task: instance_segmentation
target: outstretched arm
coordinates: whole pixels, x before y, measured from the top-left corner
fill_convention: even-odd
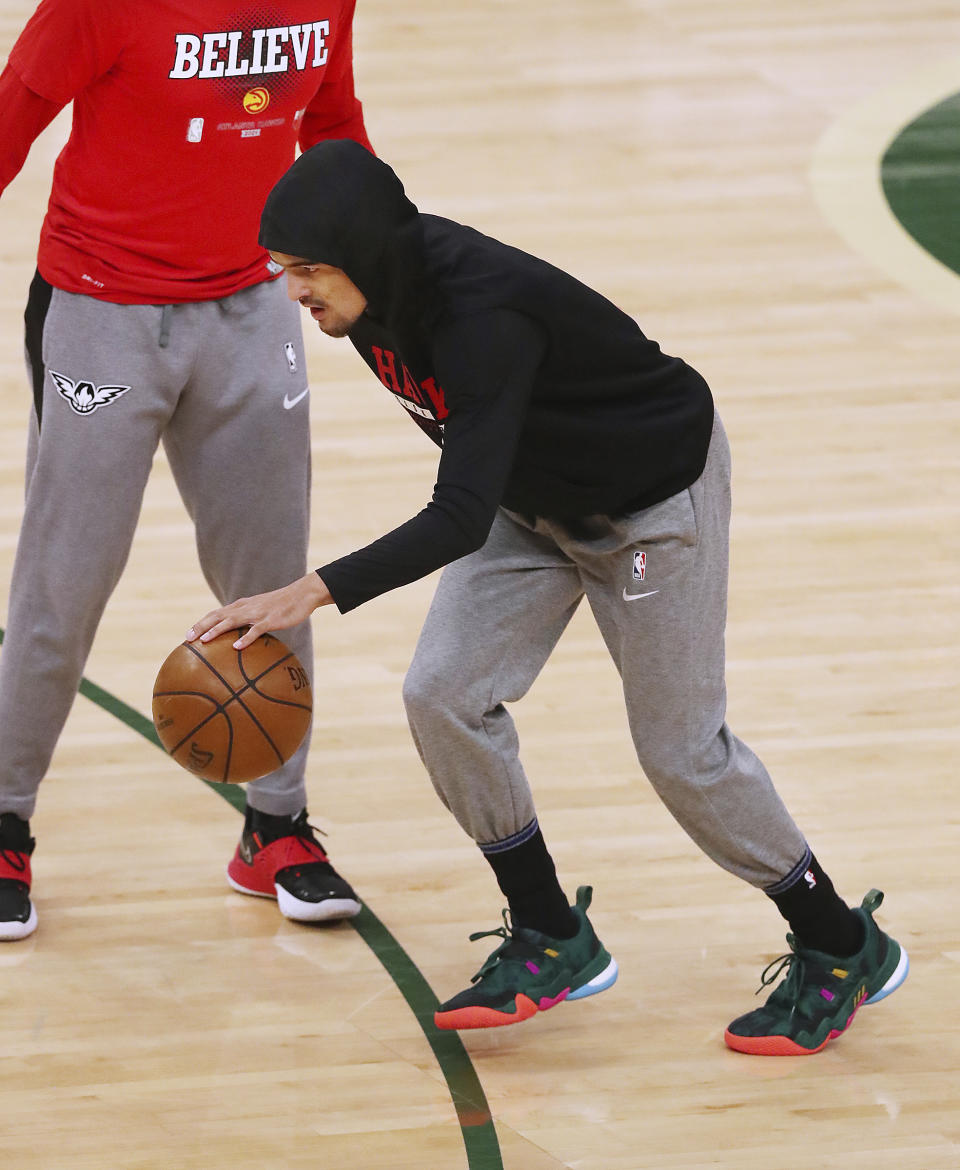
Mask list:
[[[420,513],[381,538],[277,591],[237,601],[208,613],[188,631],[187,642],[199,637],[205,642],[240,625],[252,627],[233,645],[241,650],[262,633],[287,628],[305,620],[318,607],[333,603],[344,613],[385,592],[421,578],[484,544],[508,479],[535,374],[544,352],[544,340],[528,319],[508,310],[493,310],[450,328],[437,348],[438,372],[450,386],[456,382],[458,406],[447,417],[444,445],[433,499]]]

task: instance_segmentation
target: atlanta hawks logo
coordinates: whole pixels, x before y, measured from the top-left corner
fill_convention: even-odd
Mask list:
[[[129,390],[130,386],[112,385],[96,387],[90,381],[82,380],[77,382],[51,369],[50,374],[60,395],[67,401],[74,412],[81,415],[88,415],[100,408],[115,401]]]
[[[257,87],[246,92],[243,98],[243,107],[249,113],[259,113],[266,109],[270,101],[270,96],[269,91],[262,87]]]

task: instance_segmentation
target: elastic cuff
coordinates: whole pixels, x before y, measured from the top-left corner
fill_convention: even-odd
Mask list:
[[[763,892],[769,896],[774,897],[783,893],[799,881],[802,876],[811,865],[812,853],[808,845],[803,857],[784,878],[770,886],[764,887]]]
[[[486,855],[497,854],[518,847],[532,838],[537,832],[539,827],[536,816],[530,823],[510,837],[492,843],[477,843],[480,850]]]

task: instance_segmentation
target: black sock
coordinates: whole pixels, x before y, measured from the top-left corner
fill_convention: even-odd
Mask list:
[[[481,851],[493,870],[501,891],[507,899],[513,924],[535,930],[557,939],[572,938],[577,932],[579,924],[557,879],[555,867],[539,829],[535,827],[531,835],[518,844],[504,849],[489,851],[490,846],[481,846]]]
[[[35,842],[30,835],[29,821],[13,813],[2,813],[0,817],[0,848],[21,853],[32,854]]]
[[[804,947],[839,957],[848,957],[857,953],[864,944],[864,927],[860,919],[837,894],[829,877],[821,868],[812,853],[808,864],[801,864],[781,882],[765,891],[789,924],[793,933]]]
[[[245,812],[245,830],[259,835],[262,844],[269,844],[278,839],[290,835],[292,825],[298,818],[291,815],[265,813],[247,804]]]

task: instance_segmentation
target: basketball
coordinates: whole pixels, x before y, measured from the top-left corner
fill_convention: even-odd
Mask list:
[[[229,632],[208,643],[184,642],[169,655],[158,672],[153,693],[153,722],[162,745],[179,765],[203,779],[220,783],[246,783],[276,770],[296,752],[308,730],[312,712],[312,693],[307,675],[297,656],[279,639],[266,634],[241,651],[232,648],[238,634]]]

